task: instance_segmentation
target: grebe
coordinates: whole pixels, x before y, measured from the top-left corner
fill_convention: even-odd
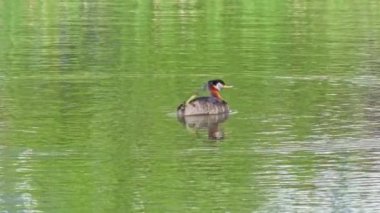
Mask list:
[[[227,86],[223,80],[217,79],[215,80],[211,80],[207,82],[206,86],[210,93],[210,96],[201,97],[197,97],[196,95],[191,96],[187,101],[178,106],[177,111],[177,116],[203,115],[212,115],[229,113],[230,111],[229,107],[226,101],[222,99],[220,93],[221,89],[226,88],[230,88],[233,86]]]

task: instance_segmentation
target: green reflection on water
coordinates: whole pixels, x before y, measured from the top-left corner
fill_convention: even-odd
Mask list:
[[[19,211],[23,210],[75,212],[172,212],[183,211],[206,212],[251,212],[286,206],[292,210],[300,207],[285,202],[271,203],[282,197],[280,189],[300,189],[296,193],[318,191],[319,176],[327,167],[333,170],[347,163],[341,160],[341,151],[327,150],[332,154],[323,155],[312,148],[328,141],[358,139],[378,137],[379,122],[372,118],[377,115],[379,78],[378,73],[379,3],[369,0],[360,3],[350,2],[343,6],[334,2],[283,1],[240,1],[236,2],[200,1],[166,2],[115,1],[111,3],[99,1],[83,2],[5,1],[0,3],[0,136],[0,209],[4,211]],[[169,114],[206,80],[218,77],[235,86],[234,90],[224,91],[223,95],[237,113],[220,126],[226,135],[223,141],[208,141],[206,130],[187,131]],[[356,167],[358,158],[365,159],[367,154],[350,150],[350,158]],[[336,209],[336,206],[316,202],[328,209]],[[341,188],[344,193],[346,181]],[[356,200],[348,194],[347,199]]]

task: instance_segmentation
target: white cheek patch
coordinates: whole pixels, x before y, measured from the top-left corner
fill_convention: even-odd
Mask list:
[[[216,86],[214,87],[218,88],[216,89],[220,91],[224,86],[224,85],[218,82]]]

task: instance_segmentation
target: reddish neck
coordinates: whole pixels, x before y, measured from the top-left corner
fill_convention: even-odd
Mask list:
[[[212,96],[218,99],[219,100],[223,99],[222,98],[218,89],[217,90],[214,86],[210,86],[209,91],[210,89],[211,96]]]

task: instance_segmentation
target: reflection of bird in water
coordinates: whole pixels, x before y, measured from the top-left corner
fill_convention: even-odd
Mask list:
[[[198,130],[207,130],[208,132],[208,138],[214,140],[220,140],[224,138],[224,134],[223,130],[219,127],[219,124],[222,123],[227,120],[229,115],[228,113],[223,113],[225,114],[208,115],[188,116],[178,116],[178,120],[182,123],[189,129],[197,131]]]
[[[210,96],[198,97],[195,95],[191,96],[187,101],[180,105],[177,109],[177,116],[202,115],[228,114],[230,111],[229,107],[226,101],[223,100],[219,92],[224,88],[228,88],[233,87],[225,85],[224,81],[218,79],[216,80],[212,80],[208,81],[206,86],[210,93]]]

